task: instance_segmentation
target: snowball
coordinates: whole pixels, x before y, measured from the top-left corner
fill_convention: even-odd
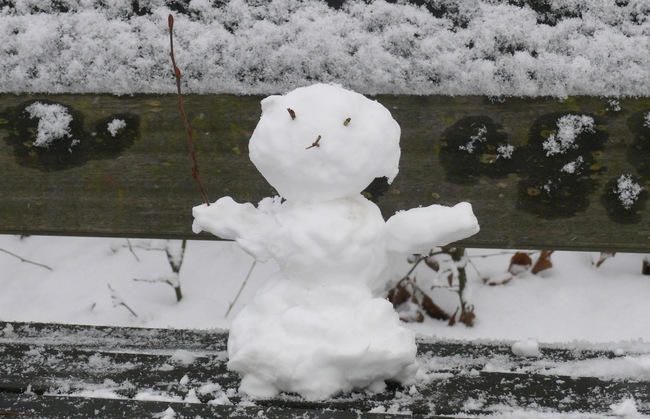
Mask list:
[[[417,370],[415,355],[417,350],[413,332],[402,327],[397,314],[390,303],[382,298],[372,298],[369,291],[355,286],[329,286],[317,288],[299,287],[297,283],[275,276],[260,290],[251,304],[245,307],[233,323],[228,345],[229,357],[228,368],[243,374],[240,391],[255,397],[271,397],[282,391],[297,393],[310,400],[324,399],[338,393],[366,387],[379,388],[378,384],[388,379],[403,380],[414,375]]]
[[[535,339],[527,339],[527,340],[515,342],[512,346],[512,351],[514,355],[525,357],[537,357],[541,356],[538,341]]]
[[[179,349],[174,352],[171,357],[171,361],[175,363],[186,365],[188,365],[192,364],[195,360],[195,356],[190,352],[186,350],[183,350]]]
[[[592,117],[585,115],[566,115],[558,119],[557,124],[557,131],[551,134],[548,139],[544,141],[542,145],[548,156],[564,153],[571,148],[576,148],[575,141],[576,137],[583,132],[593,132],[594,122]]]
[[[318,84],[297,89],[283,96],[270,96],[262,101],[262,116],[250,140],[249,147],[251,160],[260,172],[282,197],[291,200],[324,201],[358,194],[377,177],[387,177],[390,183],[398,173],[400,128],[387,109],[382,105],[359,94],[335,85]]]
[[[617,180],[617,185],[615,189],[614,188],[614,193],[618,195],[619,200],[625,209],[630,209],[638,199],[643,189],[640,185],[633,180],[629,174],[622,174]]]
[[[68,113],[67,108],[59,104],[46,104],[39,102],[34,103],[24,109],[29,113],[30,118],[38,118],[37,137],[33,144],[34,146],[48,148],[53,141],[67,137],[71,137],[70,124],[74,118]]]
[[[125,128],[126,128],[126,122],[122,119],[114,119],[114,120],[108,123],[107,128],[112,137],[115,137],[119,132]]]
[[[628,398],[619,403],[616,403],[609,406],[613,414],[617,416],[628,417],[640,417],[639,413],[636,406],[636,401],[632,398]]]

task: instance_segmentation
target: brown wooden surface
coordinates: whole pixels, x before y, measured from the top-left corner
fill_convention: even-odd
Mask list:
[[[650,98],[619,99],[620,111],[613,111],[606,98],[578,97],[562,101],[555,99],[516,99],[494,100],[483,97],[377,96],[402,126],[402,157],[399,176],[386,192],[374,197],[386,218],[397,210],[438,203],[448,205],[465,200],[471,201],[482,231],[463,244],[478,247],[580,249],[631,251],[650,251],[650,219],[644,196],[632,211],[615,212],[604,197],[611,188],[611,181],[625,172],[635,176],[645,189],[650,187],[647,156],[650,161],[642,118],[650,109]],[[191,231],[191,208],[201,203],[201,197],[191,177],[191,164],[174,96],[146,95],[119,97],[104,95],[0,95],[0,233],[186,238],[197,238]],[[223,95],[185,97],[186,107],[194,130],[201,175],[211,201],[228,194],[240,202],[256,202],[275,193],[247,159],[247,143],[260,115],[259,97]],[[534,132],[545,128],[547,137],[550,123],[565,113],[594,115],[597,123],[595,142],[605,139],[604,146],[585,151],[589,169],[559,207],[538,207],[526,201],[528,195],[535,197],[527,183],[545,168],[531,150],[539,141]],[[24,107],[37,99],[69,106],[76,124],[74,133],[84,145],[72,149],[38,151],[33,147],[34,127],[25,127]],[[494,157],[483,152],[475,162],[454,159],[451,131],[472,116],[474,125],[499,124],[500,139],[516,147],[512,168],[488,163]],[[129,129],[115,146],[103,127],[114,118],[126,118]],[[454,168],[474,165],[475,175],[465,176]],[[590,192],[583,198],[571,195],[581,188]]]

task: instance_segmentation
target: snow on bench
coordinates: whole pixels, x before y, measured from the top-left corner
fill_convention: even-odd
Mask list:
[[[617,414],[650,413],[650,381],[647,375],[648,348],[630,343],[626,346],[581,344],[573,345],[540,346],[533,342],[516,343],[499,341],[474,342],[419,340],[418,362],[423,366],[416,384],[409,387],[390,385],[385,393],[373,394],[359,392],[315,402],[308,402],[299,397],[286,394],[270,400],[248,400],[237,393],[238,376],[225,368],[227,332],[218,330],[202,331],[103,327],[0,322],[0,414],[46,417],[66,411],[66,417],[178,417],[312,417],[337,418],[457,415],[467,417],[504,412],[524,415],[532,412],[588,414],[592,417]]]

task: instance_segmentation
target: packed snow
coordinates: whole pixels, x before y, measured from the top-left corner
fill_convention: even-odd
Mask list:
[[[228,342],[229,368],[242,374],[241,392],[256,397],[273,397],[280,391],[297,393],[308,399],[322,399],[358,388],[367,388],[372,392],[383,392],[386,379],[406,383],[414,379],[418,368],[415,358],[417,350],[413,332],[404,327],[393,307],[383,296],[393,258],[426,251],[473,235],[480,229],[469,204],[461,203],[454,207],[435,205],[398,212],[385,222],[379,208],[360,194],[377,177],[387,177],[390,183],[398,173],[400,128],[387,109],[377,102],[336,85],[316,84],[294,90],[282,96],[271,96],[261,101],[262,115],[249,143],[250,159],[281,197],[265,198],[256,209],[251,203],[240,204],[227,197],[194,208],[194,232],[207,231],[221,238],[234,240],[259,262],[276,261],[280,269],[270,277],[232,323]],[[309,145],[313,137],[321,140]]]
[[[317,82],[336,82],[365,94],[386,93],[511,96],[549,96],[590,95],[623,96],[650,95],[650,4],[645,0],[612,1],[568,0],[547,2],[537,11],[524,1],[500,2],[485,0],[429,0],[421,6],[405,3],[347,1],[337,8],[320,1],[298,2],[288,0],[211,2],[204,0],[182,2],[159,0],[139,1],[15,0],[3,3],[0,12],[0,92],[107,92],[121,94],[174,92],[166,24],[168,13],[174,13],[177,62],[183,72],[188,93],[274,94]]]

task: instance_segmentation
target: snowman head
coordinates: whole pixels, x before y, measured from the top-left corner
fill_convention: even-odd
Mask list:
[[[336,85],[318,84],[307,87],[299,88],[283,96],[271,96],[261,101],[262,116],[249,142],[250,159],[260,172],[282,197],[288,200],[313,202],[331,200],[360,194],[376,177],[386,177],[390,183],[398,173],[400,128],[387,109],[377,102]]]

